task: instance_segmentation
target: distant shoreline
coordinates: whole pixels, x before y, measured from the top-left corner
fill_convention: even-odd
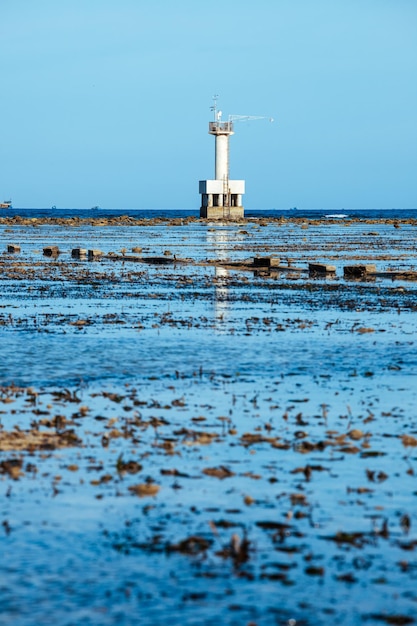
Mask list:
[[[20,215],[10,216],[0,216],[0,225],[19,226],[37,226],[46,225],[79,226],[88,224],[96,227],[117,226],[150,226],[158,224],[163,225],[185,225],[195,223],[223,226],[242,225],[251,223],[264,224],[276,223],[277,225],[288,223],[300,224],[345,223],[382,223],[395,225],[406,224],[417,225],[417,211],[415,217],[375,217],[346,215],[346,216],[331,215],[309,216],[261,216],[257,217],[249,215],[241,220],[234,221],[222,220],[203,220],[195,216],[175,217],[161,216],[137,217],[129,215],[109,216],[101,216],[95,215],[90,217],[84,216],[39,216],[33,217]]]

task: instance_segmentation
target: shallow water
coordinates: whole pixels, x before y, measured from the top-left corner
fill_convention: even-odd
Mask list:
[[[417,613],[416,525],[417,357],[415,341],[416,281],[388,279],[344,280],[343,265],[374,262],[381,273],[391,269],[415,270],[416,227],[410,224],[325,221],[250,222],[236,225],[198,223],[69,228],[0,225],[0,244],[21,243],[20,255],[1,254],[0,337],[0,421],[4,431],[57,428],[56,415],[80,438],[77,446],[35,451],[0,451],[0,460],[21,459],[21,476],[0,472],[0,519],[2,619],[14,624],[177,624],[347,624],[412,623]],[[279,256],[285,265],[305,270],[309,261],[336,264],[336,278],[312,279],[306,271],[260,272],[224,268],[224,261],[244,261],[258,254]],[[83,246],[126,255],[139,244],[144,255],[177,259],[168,265],[104,258],[97,262],[71,260],[70,249]],[[140,497],[128,488],[140,484],[157,485],[158,493]],[[55,260],[41,255],[45,245],[58,245],[62,252]],[[139,463],[134,473],[120,469],[119,460]]]

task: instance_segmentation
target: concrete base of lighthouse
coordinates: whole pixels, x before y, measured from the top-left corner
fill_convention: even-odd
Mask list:
[[[199,190],[201,197],[200,218],[208,219],[231,220],[242,219],[244,216],[244,208],[242,204],[242,199],[245,189],[245,181],[241,180],[230,180],[226,181],[218,180],[205,180],[199,182]]]
[[[206,219],[221,220],[236,220],[244,218],[244,206],[234,207],[226,207],[218,206],[214,207],[200,206],[200,218]]]

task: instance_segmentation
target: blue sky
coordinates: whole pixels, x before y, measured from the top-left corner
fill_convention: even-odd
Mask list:
[[[15,207],[43,207],[88,208],[96,204],[104,208],[199,208],[198,180],[214,177],[214,138],[207,133],[213,94],[219,94],[219,105],[225,115],[232,114],[273,116],[274,124],[264,120],[237,123],[230,145],[231,178],[246,178],[246,208],[417,208],[417,1],[413,0],[235,0],[201,2],[185,0],[0,0],[0,71],[2,96],[0,102],[0,201],[11,196]]]

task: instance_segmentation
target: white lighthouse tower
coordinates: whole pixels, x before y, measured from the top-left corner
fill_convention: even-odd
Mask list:
[[[214,113],[214,121],[209,122],[209,134],[215,135],[215,180],[205,180],[199,181],[199,191],[201,198],[200,217],[212,219],[238,219],[244,217],[244,210],[242,202],[242,197],[245,192],[245,180],[229,180],[229,137],[234,134],[233,125],[233,116],[229,116],[229,121],[222,121],[222,112],[217,110],[217,96],[214,96],[214,105],[211,107]]]

